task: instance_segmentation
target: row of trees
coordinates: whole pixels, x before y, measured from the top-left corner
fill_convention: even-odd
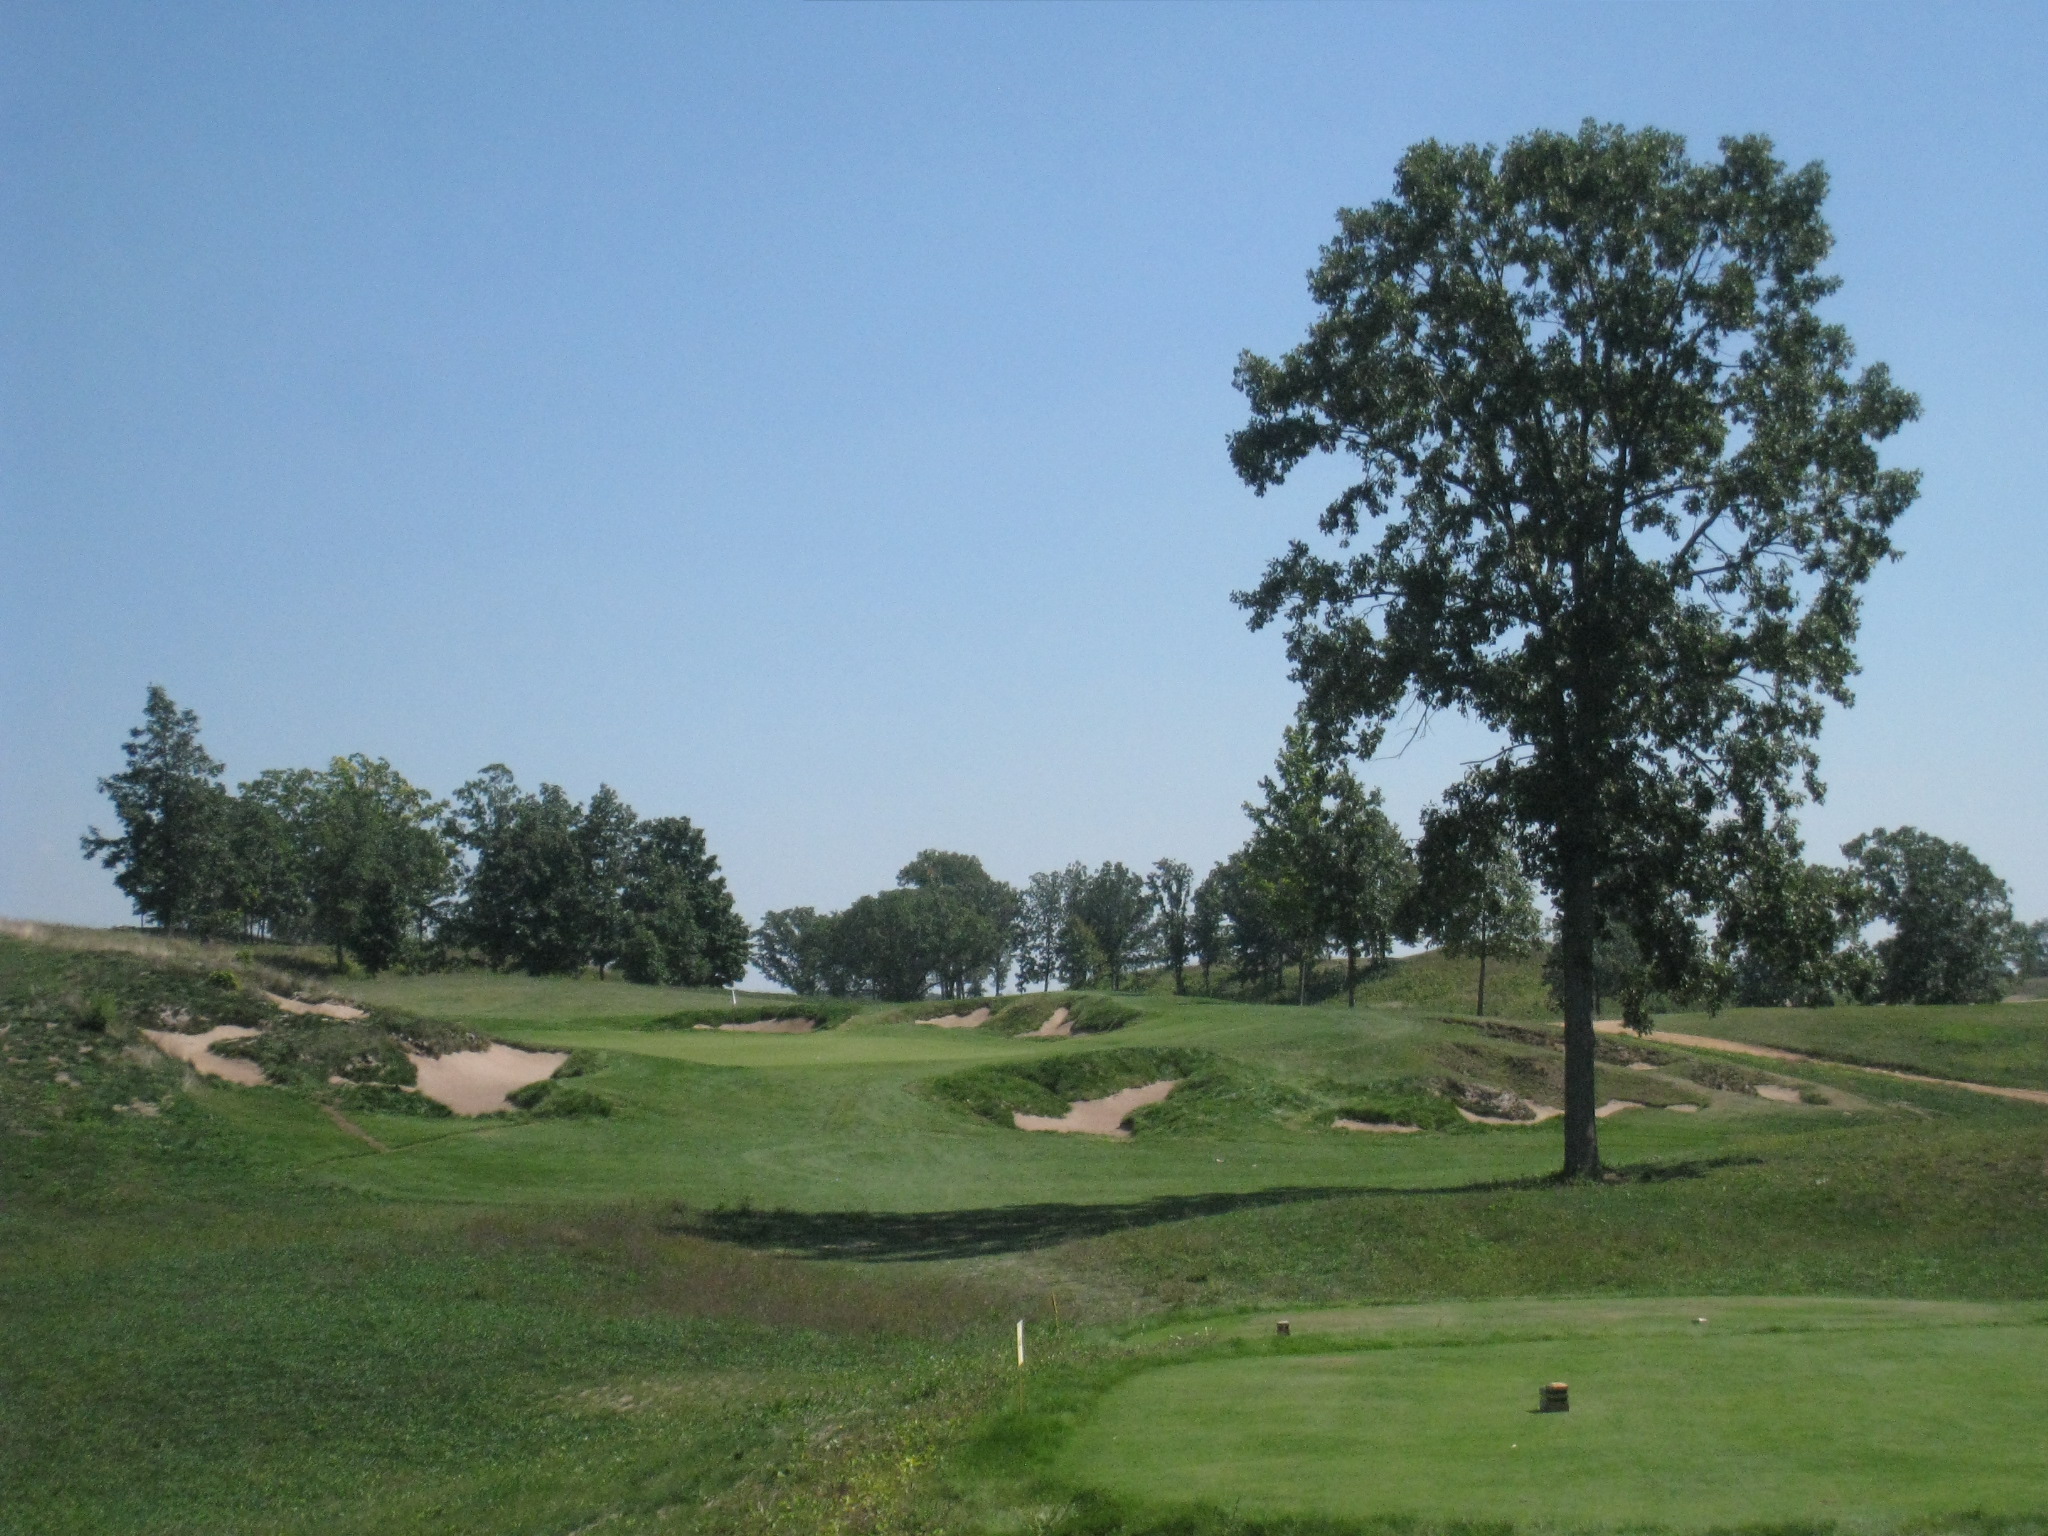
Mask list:
[[[82,849],[109,869],[140,915],[168,931],[331,944],[338,965],[350,956],[373,973],[400,962],[447,963],[465,954],[538,975],[617,967],[634,980],[699,985],[735,982],[746,971],[748,936],[701,830],[680,816],[642,820],[607,786],[580,805],[554,785],[526,793],[504,765],[491,765],[443,802],[407,780],[388,761],[358,755],[335,759],[324,769],[268,770],[230,791],[200,740],[198,717],[152,685],[141,725],[129,733],[124,770],[100,781],[121,827],[115,834],[88,831]]]

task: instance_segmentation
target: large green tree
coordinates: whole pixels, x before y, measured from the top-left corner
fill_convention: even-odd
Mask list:
[[[1587,124],[1575,134],[1536,132],[1501,149],[1423,142],[1401,158],[1392,197],[1345,212],[1310,281],[1319,312],[1304,343],[1276,360],[1245,354],[1236,373],[1252,413],[1229,447],[1240,477],[1264,494],[1315,453],[1352,454],[1362,469],[1319,519],[1334,550],[1294,543],[1241,598],[1255,627],[1283,621],[1306,716],[1324,736],[1370,755],[1402,708],[1462,710],[1498,735],[1499,751],[1471,771],[1469,792],[1494,804],[1557,906],[1566,1056],[1565,1175],[1598,1173],[1593,1017],[1595,940],[1610,916],[1628,924],[1661,984],[1679,984],[1704,957],[1698,921],[1727,883],[1729,854],[1818,786],[1812,743],[1828,700],[1849,702],[1860,585],[1892,550],[1888,530],[1917,494],[1914,474],[1880,466],[1877,447],[1918,412],[1880,364],[1853,374],[1850,337],[1818,311],[1833,290],[1821,167],[1787,170],[1764,137],[1724,139],[1717,159],[1694,162],[1678,135]]]
[[[350,951],[373,973],[390,967],[409,941],[420,939],[435,920],[437,904],[452,893],[456,882],[455,849],[445,830],[447,806],[405,779],[387,760],[356,754],[336,759],[310,782],[301,829],[306,890],[314,927],[334,948],[337,966]]]
[[[1995,1003],[2002,995],[2013,920],[2007,885],[1965,847],[1910,827],[1876,829],[1845,844],[1842,853],[1854,862],[1872,914],[1890,924],[1893,932],[1874,946],[1881,969],[1880,1000],[1889,1003]]]
[[[1192,902],[1194,886],[1192,869],[1184,863],[1170,858],[1161,858],[1145,878],[1147,891],[1153,906],[1160,959],[1172,969],[1176,994],[1185,992],[1184,969],[1192,949]]]
[[[111,801],[122,830],[111,837],[92,826],[81,840],[83,854],[115,872],[115,882],[144,919],[168,930],[208,927],[224,905],[231,905],[229,797],[219,778],[223,767],[201,746],[197,713],[178,707],[161,686],[152,684],[147,691],[142,725],[132,729],[122,748],[127,766],[97,784]]]
[[[1496,822],[1462,813],[1466,808],[1454,801],[1426,809],[1416,852],[1420,876],[1404,919],[1412,937],[1427,937],[1451,954],[1477,957],[1478,967],[1475,1013],[1484,1016],[1489,961],[1494,957],[1526,953],[1539,943],[1544,928],[1532,885]]]

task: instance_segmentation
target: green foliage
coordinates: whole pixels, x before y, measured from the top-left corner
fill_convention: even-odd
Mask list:
[[[752,959],[769,981],[800,995],[812,995],[827,991],[832,971],[830,933],[833,919],[808,906],[766,912],[753,938]]]
[[[1454,792],[1514,829],[1528,867],[1558,899],[1562,982],[1576,1066],[1567,1108],[1567,1171],[1599,1169],[1589,1066],[1595,940],[1608,917],[1626,922],[1657,990],[1678,990],[1705,960],[1697,923],[1744,854],[1810,783],[1825,703],[1848,700],[1860,585],[1892,550],[1888,530],[1918,493],[1914,474],[1880,467],[1876,449],[1919,411],[1881,365],[1852,376],[1849,336],[1816,310],[1838,284],[1820,266],[1830,247],[1820,166],[1787,172],[1763,137],[1725,139],[1718,161],[1694,163],[1677,135],[1587,124],[1575,135],[1538,131],[1496,149],[1422,142],[1402,157],[1392,198],[1346,211],[1310,282],[1320,312],[1305,342],[1276,361],[1246,353],[1236,370],[1252,419],[1230,442],[1237,472],[1262,494],[1319,451],[1355,454],[1362,473],[1323,512],[1328,555],[1297,541],[1242,598],[1255,628],[1282,619],[1305,718],[1324,742],[1373,752],[1402,708],[1460,709],[1505,740]]]
[[[1114,1031],[1136,1021],[1142,1015],[1139,1009],[1116,998],[1098,993],[1069,994],[1069,1022],[1073,1035],[1087,1035]]]
[[[234,971],[227,969],[216,969],[208,974],[206,983],[220,990],[233,992],[241,990],[241,981]]]
[[[517,965],[531,975],[573,974],[592,964],[601,978],[617,963],[630,980],[643,984],[699,987],[730,984],[745,974],[749,936],[703,833],[683,816],[643,820],[606,784],[580,805],[557,786],[543,784],[535,795],[522,791],[508,767],[494,763],[456,791],[453,826],[472,858],[453,932],[498,967]]]
[[[1374,1086],[1343,1099],[1336,1108],[1336,1116],[1376,1124],[1409,1125],[1432,1131],[1459,1131],[1466,1126],[1452,1101],[1424,1085],[1398,1082]]]
[[[1894,932],[1874,946],[1881,975],[1876,1001],[1890,1003],[1965,1003],[1998,1001],[2004,994],[2004,971],[2013,920],[2007,885],[1967,849],[1909,826],[1894,830],[1879,828],[1844,845],[1843,854],[1855,862],[1871,914],[1891,924]]]
[[[453,1111],[443,1104],[423,1094],[406,1092],[404,1088],[388,1082],[372,1081],[353,1081],[332,1085],[320,1091],[320,1097],[344,1113],[351,1115],[380,1115],[441,1120],[454,1119]]]

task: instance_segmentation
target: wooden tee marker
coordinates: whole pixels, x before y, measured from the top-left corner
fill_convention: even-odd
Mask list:
[[[1568,1383],[1552,1382],[1543,1386],[1540,1391],[1539,1413],[1569,1412],[1568,1391]]]
[[[1291,1336],[1291,1325],[1289,1320],[1279,1320],[1276,1325],[1276,1332],[1278,1336],[1283,1337]]]

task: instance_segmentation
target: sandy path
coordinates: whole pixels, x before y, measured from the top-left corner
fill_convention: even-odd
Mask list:
[[[367,1016],[365,1010],[343,1003],[335,1002],[309,1003],[264,990],[261,995],[282,1011],[297,1015],[313,1015],[346,1021],[363,1019]]]
[[[1063,1118],[1012,1113],[1016,1128],[1026,1130],[1087,1133],[1128,1140],[1131,1133],[1122,1128],[1123,1121],[1140,1108],[1161,1102],[1169,1095],[1178,1080],[1160,1080],[1152,1083],[1123,1090],[1100,1099],[1072,1101],[1069,1111]]]
[[[1040,1027],[1023,1034],[1017,1038],[1071,1038],[1073,1031],[1068,1009],[1063,1006],[1056,1009]]]
[[[256,1036],[262,1031],[243,1026],[221,1025],[197,1034],[184,1034],[168,1031],[142,1030],[141,1034],[166,1055],[183,1061],[201,1073],[248,1086],[263,1086],[265,1078],[260,1066],[253,1061],[216,1055],[210,1048],[215,1041]]]
[[[1340,1117],[1332,1121],[1333,1127],[1358,1132],[1392,1134],[1418,1133],[1422,1128],[1413,1125],[1379,1122],[1368,1122],[1350,1118]]]
[[[549,1078],[567,1059],[567,1052],[524,1051],[495,1041],[485,1050],[448,1053],[439,1057],[408,1054],[417,1074],[418,1092],[447,1106],[457,1115],[472,1116],[498,1112],[511,1108],[506,1096],[517,1089]]]
[[[1782,1061],[1852,1068],[1905,1081],[1960,1089],[2019,1101],[2048,1105],[2048,1090],[2029,1089],[1986,1084],[1919,1074],[1900,1070],[1837,1061],[1768,1046],[1685,1033],[1652,1030],[1647,1038],[1657,1042]],[[1618,1019],[1595,1022],[1596,1033],[1621,1034],[1626,1028]]]
[[[992,1011],[986,1007],[979,1007],[966,1014],[953,1014],[923,1019],[918,1022],[932,1027],[945,1028],[975,1028],[986,1022]]]
[[[808,1018],[782,1018],[739,1023],[719,1024],[716,1029],[733,1032],[784,1034],[798,1034],[814,1032],[816,1026],[815,1021]]]

